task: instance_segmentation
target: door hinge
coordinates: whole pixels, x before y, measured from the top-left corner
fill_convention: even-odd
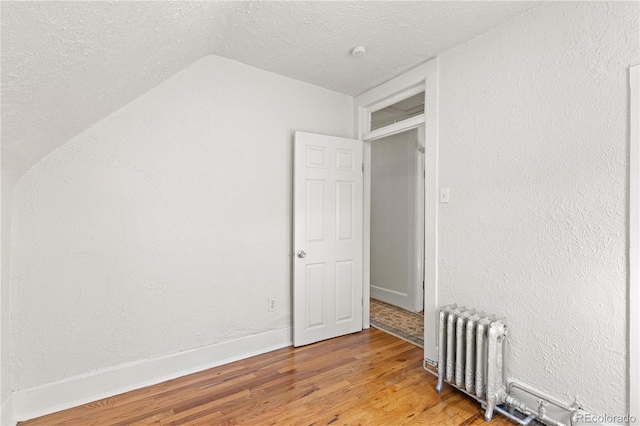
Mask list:
[[[364,163],[362,163],[362,173],[364,173]]]

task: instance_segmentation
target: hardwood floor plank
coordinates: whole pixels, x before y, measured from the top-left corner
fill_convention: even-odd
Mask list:
[[[436,377],[422,369],[423,350],[373,328],[362,332],[298,348],[285,348],[148,387],[97,401],[68,410],[20,423],[20,426],[57,425],[137,426],[142,425],[170,426],[187,425],[199,426],[212,425],[351,425],[411,425],[478,426],[486,424],[478,402],[447,385],[441,395],[435,391]],[[497,415],[491,425],[510,425],[514,423]]]

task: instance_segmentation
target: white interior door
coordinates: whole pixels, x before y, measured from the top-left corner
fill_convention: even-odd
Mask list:
[[[301,132],[296,132],[294,146],[294,245],[293,249],[294,275],[294,346],[299,346],[362,330],[363,193],[363,146],[362,141]]]

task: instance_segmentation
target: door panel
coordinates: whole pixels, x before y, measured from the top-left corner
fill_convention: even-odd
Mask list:
[[[353,320],[353,304],[354,284],[353,280],[354,276],[353,263],[352,259],[343,261],[336,262],[336,304],[337,310],[336,321],[341,322]]]
[[[294,330],[294,345],[299,346],[362,330],[362,324],[363,186],[362,164],[363,146],[362,141],[300,132],[296,132],[294,146]]]
[[[307,190],[306,195],[306,217],[307,215],[306,226],[307,230],[306,235],[307,242],[323,242],[325,238],[325,192],[326,181],[322,180],[312,180],[310,179],[306,181]]]
[[[316,302],[307,305],[307,311],[305,323],[307,329],[311,329],[325,326],[325,301],[324,292],[326,280],[326,264],[322,263],[318,264],[310,264],[306,265],[306,272],[305,276],[307,295],[307,302],[312,301]]]

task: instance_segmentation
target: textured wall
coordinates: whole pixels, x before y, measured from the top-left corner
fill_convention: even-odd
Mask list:
[[[440,206],[440,303],[457,302],[506,316],[511,332],[508,375],[559,397],[578,396],[587,411],[615,414],[625,413],[627,261],[626,255],[628,140],[628,66],[639,62],[638,2],[561,2],[549,4],[440,56],[440,185],[451,189],[451,203]]]
[[[536,6],[536,2],[468,2],[463,7],[451,2],[405,2],[400,9],[394,2],[329,2],[307,1],[285,2],[259,1],[3,1],[0,19],[2,68],[3,167],[12,167],[20,175],[41,158],[96,122],[152,88],[189,64],[207,54],[218,55],[346,94],[356,94],[387,80],[446,49],[498,25]],[[372,46],[365,57],[354,59],[349,52],[357,42]]]
[[[350,137],[352,122],[352,101],[349,97],[222,58],[207,56],[85,131],[40,161],[16,183],[13,227],[12,278],[13,362],[15,389],[22,389],[121,363],[168,354],[249,335],[290,326],[291,282],[290,274],[292,133],[297,130]],[[278,311],[267,312],[268,297],[277,297]]]
[[[415,218],[416,156],[421,155],[418,151],[417,129],[405,132],[371,142],[371,284],[382,289],[405,294],[415,293],[415,240],[417,236]],[[414,311],[416,302],[407,300],[403,306]],[[383,300],[392,303],[383,296],[372,289],[372,293]]]

